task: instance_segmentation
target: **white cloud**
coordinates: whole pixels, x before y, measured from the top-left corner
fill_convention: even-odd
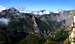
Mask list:
[[[41,12],[39,12],[39,15],[43,15],[43,13]]]
[[[50,12],[49,11],[45,11],[44,14],[50,14]]]
[[[54,11],[54,13],[59,13],[59,11]]]
[[[3,9],[4,11],[6,8],[0,5],[0,13]]]
[[[4,23],[4,24],[8,25],[9,19],[4,18],[0,18],[0,22]]]

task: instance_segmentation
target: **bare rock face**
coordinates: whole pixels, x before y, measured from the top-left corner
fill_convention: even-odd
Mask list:
[[[73,29],[70,36],[69,35],[69,39],[71,43],[71,44],[75,44],[75,28],[73,28]]]

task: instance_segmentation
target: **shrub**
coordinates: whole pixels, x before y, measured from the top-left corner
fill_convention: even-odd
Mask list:
[[[43,44],[44,43],[44,39],[43,39],[39,37],[35,34],[29,34],[29,35],[18,43],[16,44]]]
[[[68,32],[62,31],[59,31],[55,32],[47,38],[49,39],[47,40],[52,41],[64,41],[68,36]]]

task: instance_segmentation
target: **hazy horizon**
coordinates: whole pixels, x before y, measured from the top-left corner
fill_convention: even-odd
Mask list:
[[[0,5],[2,9],[7,8],[14,7],[20,10],[24,10],[33,11],[46,10],[56,12],[54,11],[66,10],[70,10],[75,9],[75,5],[74,7],[75,3],[75,0],[11,0],[13,1],[9,0],[0,0]]]

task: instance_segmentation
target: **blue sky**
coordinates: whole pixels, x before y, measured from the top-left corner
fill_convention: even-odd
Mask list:
[[[12,7],[25,9],[28,10],[32,10],[30,11],[35,10],[37,11],[38,10],[43,10],[43,9],[51,11],[62,10],[75,9],[75,0],[0,0],[0,6],[2,6],[8,8]]]

